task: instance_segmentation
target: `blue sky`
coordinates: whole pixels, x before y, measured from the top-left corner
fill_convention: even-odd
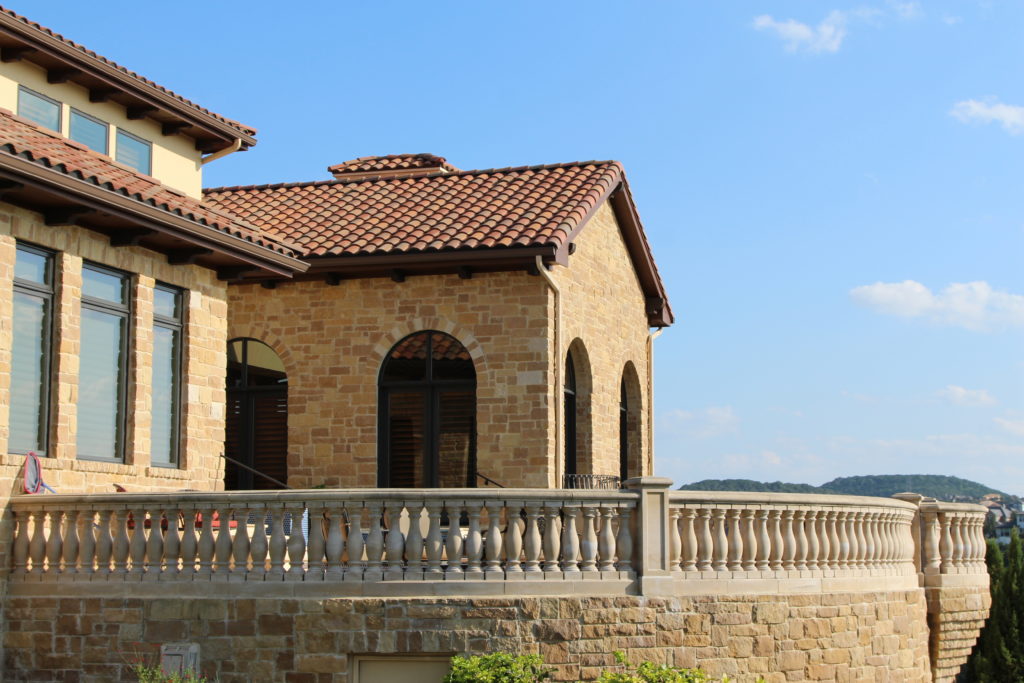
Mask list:
[[[680,482],[729,477],[821,483],[837,476],[894,473],[953,474],[1024,495],[1024,78],[1024,2],[735,2],[299,3],[181,2],[173,4],[108,1],[103,3],[15,2],[8,6],[210,108],[261,129],[258,147],[207,166],[207,186],[327,178],[325,166],[362,155],[431,151],[466,169],[612,157],[624,163],[679,322],[656,341],[656,470]]]

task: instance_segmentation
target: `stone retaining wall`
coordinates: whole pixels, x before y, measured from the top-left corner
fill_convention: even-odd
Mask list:
[[[126,681],[127,661],[137,653],[154,653],[161,642],[200,642],[203,672],[221,682],[278,681],[290,683],[347,682],[353,654],[482,653],[496,650],[540,654],[556,669],[555,681],[593,681],[602,669],[614,665],[613,650],[624,650],[631,661],[649,660],[687,667],[701,666],[714,675],[726,673],[742,683],[763,675],[768,683],[787,681],[931,681],[925,595],[923,589],[897,592],[813,595],[668,598],[620,597],[616,598],[304,599],[140,599],[8,597],[4,681]]]

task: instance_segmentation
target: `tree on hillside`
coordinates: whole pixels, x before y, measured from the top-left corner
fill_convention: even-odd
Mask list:
[[[1005,555],[994,540],[988,540],[986,561],[990,575],[992,602],[991,612],[972,654],[958,680],[964,683],[1001,683],[1024,680],[1024,643],[1020,642],[1024,618],[1024,546],[1015,528]]]

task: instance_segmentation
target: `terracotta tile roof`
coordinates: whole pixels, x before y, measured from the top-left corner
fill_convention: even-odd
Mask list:
[[[253,136],[257,133],[256,129],[215,113],[160,85],[90,50],[82,45],[68,39],[63,36],[4,7],[0,7],[0,12],[16,20],[27,27],[34,29],[57,41],[77,50],[87,57],[98,61],[148,86],[156,89],[185,105],[203,114],[225,123],[246,135]]]
[[[353,159],[342,163],[329,166],[327,170],[336,176],[351,173],[364,173],[378,171],[389,171],[434,168],[449,171],[458,171],[459,169],[447,163],[445,158],[426,153],[417,154],[400,154],[381,156],[369,156]]]
[[[294,257],[302,255],[301,250],[274,235],[270,235],[230,214],[222,208],[203,203],[166,186],[150,176],[141,174],[107,157],[0,107],[0,154],[20,157],[70,176],[116,192],[140,202],[285,255]]]
[[[622,165],[612,161],[589,161],[560,164],[377,178],[205,189],[206,202],[222,208],[268,232],[299,244],[311,256],[370,255],[511,247],[560,246],[622,179]]]

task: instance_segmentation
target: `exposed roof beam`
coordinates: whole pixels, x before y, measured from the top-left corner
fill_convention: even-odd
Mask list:
[[[181,121],[162,123],[161,131],[164,136],[169,136],[177,134],[192,126],[188,122]]]
[[[343,279],[342,275],[338,273],[328,273],[325,277],[325,281],[327,285],[334,286],[339,285]]]
[[[47,72],[47,82],[51,84],[57,84],[66,83],[74,75],[81,73],[78,69],[68,68],[62,69],[52,69]]]
[[[390,272],[390,276],[393,281],[397,283],[405,282],[406,276],[405,272],[399,269],[392,269]]]
[[[277,283],[275,280],[264,280],[260,283],[262,288],[270,290],[276,289]]]
[[[146,237],[156,234],[156,231],[142,228],[137,229],[121,230],[111,235],[110,240],[110,244],[114,247],[136,246]]]
[[[472,279],[473,275],[473,269],[469,266],[460,266],[458,269],[459,278],[465,280]]]
[[[117,90],[111,89],[91,89],[89,92],[89,101],[95,103],[100,103],[109,101],[113,95],[117,93]]]
[[[127,108],[126,117],[130,120],[139,120],[159,110],[155,106],[143,105],[141,106],[131,106]]]
[[[222,281],[230,281],[242,279],[246,274],[255,272],[259,269],[245,266],[232,266],[218,269],[217,274],[218,279]]]
[[[191,248],[185,248],[172,250],[167,253],[167,262],[172,265],[187,265],[194,264],[199,257],[209,255],[213,253],[211,249],[196,247]]]
[[[24,189],[24,184],[10,179],[0,179],[0,198],[3,198],[10,194],[18,191]]]
[[[20,61],[26,56],[36,51],[34,48],[23,46],[15,46],[13,47],[6,47],[0,48],[0,61],[7,62],[16,62]]]
[[[44,221],[47,226],[72,225],[76,224],[78,219],[83,215],[95,212],[91,208],[79,206],[71,207],[57,207],[48,209],[43,211]]]

